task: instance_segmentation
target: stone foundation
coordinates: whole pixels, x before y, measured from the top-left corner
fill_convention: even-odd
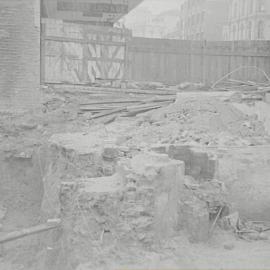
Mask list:
[[[191,242],[203,242],[209,240],[209,229],[218,209],[226,205],[226,200],[223,195],[222,186],[219,182],[215,180],[217,163],[213,155],[180,146],[158,147],[153,147],[153,151],[147,152],[146,150],[133,152],[127,148],[123,149],[112,143],[99,142],[94,144],[87,140],[83,148],[79,142],[82,138],[77,136],[69,140],[64,140],[62,144],[54,140],[48,151],[51,157],[44,180],[45,186],[45,193],[43,203],[43,209],[50,217],[60,217],[63,223],[62,237],[51,245],[61,246],[63,257],[67,258],[67,264],[78,265],[94,259],[97,250],[109,248],[122,247],[126,248],[137,246],[148,249],[152,249],[179,235],[179,230],[185,230]],[[53,211],[49,208],[53,201],[54,207]]]
[[[62,212],[61,213],[62,219],[67,219],[71,230],[69,233],[75,237],[87,237],[92,243],[103,244],[106,239],[110,238],[109,244],[115,243],[127,245],[139,245],[150,246],[156,243],[166,240],[177,234],[177,230],[181,221],[178,206],[184,179],[184,166],[183,162],[170,160],[166,155],[147,153],[148,154],[139,155],[130,160],[125,160],[119,164],[115,175],[107,177],[82,179],[78,179],[73,183],[62,183],[61,194],[60,198]]]

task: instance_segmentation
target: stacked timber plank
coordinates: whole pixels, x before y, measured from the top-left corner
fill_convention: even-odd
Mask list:
[[[122,116],[126,116],[131,117],[141,113],[160,108],[166,106],[175,101],[175,98],[160,99],[156,99],[148,100],[143,100],[139,99],[135,100],[121,100],[117,101],[111,100],[106,100],[103,102],[97,102],[85,103],[81,104],[80,109],[81,112],[90,112],[94,115],[90,119],[96,119],[105,116],[121,113]]]
[[[270,89],[270,82],[263,83],[248,81],[243,81],[231,79],[224,81],[218,85],[215,86],[214,90],[233,91],[231,90],[238,91],[236,90],[243,91],[269,91]]]
[[[114,118],[118,116],[128,117],[132,117],[142,113],[146,112],[166,106],[176,101],[176,95],[178,91],[170,89],[137,89],[101,87],[73,86],[74,87],[64,86],[51,86],[54,93],[57,93],[69,99],[78,104],[79,114],[87,115],[87,119],[91,120],[110,117]]]
[[[69,100],[76,105],[79,114],[84,116],[88,120],[102,119],[109,122],[114,121],[116,117],[133,117],[139,114],[164,107],[175,102],[177,93],[185,91],[187,90],[184,88],[162,88],[158,85],[155,85],[155,88],[151,89],[147,88],[120,88],[95,86],[69,85],[51,85],[50,87],[54,93],[59,94]],[[229,91],[236,92],[229,101],[236,102],[253,102],[259,100],[265,100],[267,92],[270,92],[270,82],[260,83],[249,81],[244,81],[228,79],[215,84],[211,89],[213,91]],[[202,89],[198,90],[194,85],[189,91],[202,91]],[[203,91],[209,91],[209,88]]]
[[[239,92],[242,96],[242,100],[245,101],[249,101],[264,100],[267,93],[270,93],[270,82],[261,83],[257,82],[249,81],[243,81],[231,79],[222,82],[215,86],[212,90],[217,91],[230,91]]]
[[[150,90],[126,89],[115,89],[105,88],[101,90],[99,89],[91,88],[90,93],[96,95],[88,102],[84,102],[80,103],[80,112],[82,113],[89,112],[93,115],[89,119],[97,119],[106,116],[115,115],[119,115],[127,117],[132,117],[145,112],[163,107],[168,105],[176,100],[176,92],[172,91],[162,90],[148,91]]]

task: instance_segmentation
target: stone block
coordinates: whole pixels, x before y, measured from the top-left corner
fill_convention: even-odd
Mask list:
[[[104,160],[111,161],[115,160],[120,156],[120,152],[118,148],[112,145],[113,146],[105,146],[102,154]]]
[[[171,145],[168,151],[168,155],[173,159],[180,160],[185,163],[185,174],[193,177],[198,180],[205,180],[214,179],[216,172],[218,164],[217,159],[213,158],[207,153],[201,151],[200,149],[192,148],[186,145]]]
[[[47,162],[46,167],[44,170],[46,173],[43,178],[44,188],[44,198],[42,204],[43,213],[48,217],[58,215],[60,211],[59,198],[58,199],[60,186],[62,181],[76,181],[82,178],[93,178],[114,175],[115,171],[116,159],[118,155],[118,150],[113,147],[108,147],[104,149],[102,146],[104,141],[100,138],[96,139],[93,135],[84,135],[80,133],[71,134],[67,133],[68,134],[59,134],[53,135],[50,139],[50,145],[47,150]],[[104,154],[106,157],[104,160]]]
[[[184,227],[188,234],[190,241],[195,243],[208,241],[209,237],[209,229],[210,227],[209,214],[206,202],[202,201],[195,197],[190,194],[187,199],[181,206],[183,216],[184,226]]]
[[[136,185],[137,189],[135,195],[134,208],[138,205],[143,205],[144,209],[137,216],[138,219],[143,215],[147,215],[151,217],[151,223],[146,226],[149,228],[148,232],[152,238],[152,242],[165,240],[173,236],[176,232],[180,218],[178,208],[178,201],[180,197],[184,179],[184,163],[180,161],[172,160],[166,154],[147,153],[135,156],[125,168],[126,172],[125,180],[133,181]]]
[[[7,208],[2,205],[0,205],[0,221],[4,219],[7,213]]]
[[[270,171],[269,165],[270,163],[270,148],[266,146],[255,146],[251,147],[246,147],[238,149],[228,149],[222,153],[219,158],[219,177],[220,181],[224,182],[228,190],[228,199],[232,205],[232,211],[239,212],[241,218],[249,220],[261,220],[270,221],[270,200],[269,196],[270,188],[270,181],[269,183]]]

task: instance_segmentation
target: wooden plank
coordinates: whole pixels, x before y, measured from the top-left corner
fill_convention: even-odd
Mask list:
[[[123,108],[116,108],[118,109],[107,111],[109,112],[101,113],[99,114],[91,117],[90,120],[92,120],[100,118],[107,116],[109,116],[122,112],[126,110],[126,107],[121,107]]]
[[[28,236],[39,233],[48,231],[54,229],[55,229],[60,226],[60,220],[57,220],[53,221],[48,221],[47,223],[24,229],[21,230],[8,233],[5,235],[0,237],[0,244],[2,244],[16,240]]]
[[[46,31],[46,26],[45,24],[41,24],[41,37],[40,58],[40,79],[41,83],[44,83],[46,79],[46,62],[45,58],[46,52],[45,41],[42,37],[43,33],[47,32]]]
[[[125,59],[119,59],[104,57],[94,57],[88,56],[87,59],[88,60],[103,62],[114,63],[125,63]]]
[[[130,31],[126,29],[113,28],[108,26],[93,25],[89,24],[82,23],[66,22],[67,21],[63,22],[62,20],[52,19],[51,18],[49,19],[43,18],[41,19],[42,23],[43,23],[50,26],[57,27],[61,29],[72,28],[76,27],[79,25],[89,32],[89,33],[98,34],[102,34],[114,36],[114,35],[117,36],[121,35],[123,36],[130,35]]]
[[[129,117],[133,117],[137,115],[138,114],[147,112],[152,110],[161,108],[163,106],[161,105],[157,105],[155,106],[151,106],[138,109],[131,110],[127,112],[124,116]]]
[[[107,45],[118,46],[122,46],[126,43],[125,42],[107,41],[103,41],[89,40],[79,39],[67,37],[60,37],[50,36],[47,36],[43,37],[43,39],[48,41],[63,42],[67,42],[83,44],[94,44]]]

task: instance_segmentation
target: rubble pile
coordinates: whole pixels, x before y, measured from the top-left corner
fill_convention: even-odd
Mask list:
[[[211,236],[211,226],[216,223],[214,218],[221,217],[227,213],[229,208],[226,198],[226,191],[221,184],[214,179],[216,166],[214,158],[202,152],[191,151],[185,147],[169,146],[167,152],[163,150],[158,151],[155,146],[149,151],[145,149],[134,151],[130,148],[116,144],[117,139],[108,133],[98,137],[94,134],[56,134],[51,139],[51,145],[49,150],[51,159],[44,181],[45,192],[43,204],[43,209],[48,215],[61,218],[63,226],[63,231],[58,241],[52,241],[49,246],[63,246],[64,257],[69,258],[67,264],[78,265],[94,261],[94,257],[104,255],[108,250],[117,247],[135,247],[139,249],[160,249],[163,243],[177,236],[181,230],[186,231],[191,242],[207,242]],[[113,168],[108,174],[102,173],[99,169],[109,165]],[[49,204],[53,204],[53,210]],[[222,214],[218,212],[222,209]]]
[[[72,89],[62,89],[64,93],[55,92],[52,98],[48,92],[48,99],[44,99],[43,111],[34,118],[29,115],[16,118],[14,126],[2,126],[3,140],[23,142],[15,151],[8,149],[9,157],[16,160],[15,164],[19,169],[27,164],[29,171],[34,167],[35,172],[43,186],[38,192],[42,198],[40,221],[61,220],[61,228],[42,235],[39,240],[45,247],[41,256],[45,258],[43,263],[50,269],[108,269],[108,261],[115,261],[122,256],[127,260],[140,251],[159,252],[184,233],[191,243],[209,243],[221,229],[230,234],[248,240],[266,240],[268,229],[268,222],[258,223],[259,217],[268,218],[268,199],[263,198],[270,188],[267,180],[270,176],[269,165],[269,135],[260,116],[240,110],[239,102],[243,103],[243,96],[237,101],[231,92],[219,93],[200,92],[179,94],[179,89],[169,89],[156,85],[147,90],[139,89],[119,89],[113,93],[113,89],[104,90],[99,87],[72,93]],[[10,211],[0,204],[0,232]],[[12,138],[19,130],[24,138]],[[225,250],[233,249],[232,245],[227,244]],[[8,116],[3,121],[7,122]]]
[[[269,137],[262,122],[258,120],[257,115],[249,115],[245,114],[229,103],[214,97],[197,94],[197,96],[191,94],[187,95],[178,95],[177,101],[173,104],[166,107],[147,114],[142,119],[141,126],[135,131],[134,140],[137,139],[137,143],[149,138],[152,143],[172,143],[193,144],[209,146],[234,146],[245,146],[253,144],[257,140],[256,144],[265,144],[269,142]]]

